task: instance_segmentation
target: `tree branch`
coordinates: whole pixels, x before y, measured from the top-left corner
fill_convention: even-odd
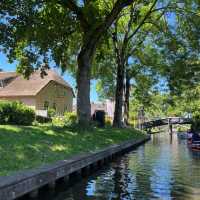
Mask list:
[[[142,39],[135,45],[135,49],[134,47],[128,55],[127,53],[126,59],[128,62],[128,58],[136,51],[138,46],[139,46],[144,42],[144,38],[149,34],[147,32],[143,39]]]
[[[82,30],[87,30],[89,27],[89,25],[87,21],[83,12],[82,13],[82,8],[77,5],[73,0],[59,0],[58,3],[65,7],[66,7],[70,10],[75,13],[77,17],[80,22],[81,26],[84,29]]]
[[[115,26],[115,30],[112,34],[112,38],[114,46],[114,48],[117,60],[118,63],[121,63],[121,58],[120,60],[121,56],[120,58],[120,52],[118,46],[118,39],[117,34],[118,30],[116,29],[118,29],[117,25],[117,21],[114,26]]]
[[[143,23],[145,24],[148,23],[146,24],[151,24],[157,28],[159,30],[157,31],[164,32],[166,31],[161,29],[163,28],[162,27],[155,23],[156,22],[160,20],[163,16],[165,13],[167,9],[167,6],[164,11],[163,9],[163,12],[159,15],[161,16],[158,16],[156,20],[155,19],[155,22],[150,21],[147,21]]]
[[[86,40],[87,41],[84,46],[84,49],[86,49],[90,47],[90,49],[92,49],[96,48],[96,46],[101,38],[117,18],[122,10],[126,7],[132,4],[135,0],[117,0],[117,1],[114,5],[113,9],[111,11],[105,18],[103,22],[95,28],[89,31],[87,31]]]
[[[152,10],[156,4],[158,0],[155,0],[154,2],[147,13],[146,14],[141,22],[134,31],[128,38],[129,41],[136,33],[137,33],[144,23],[149,16],[151,14]]]
[[[125,31],[125,34],[121,50],[121,56],[124,57],[127,46],[129,39],[129,37],[128,36],[131,30],[131,26],[133,22],[134,16],[134,12],[135,8],[134,6],[132,7],[131,8],[130,18],[128,24],[127,31]],[[127,59],[124,59],[124,63],[126,60]]]
[[[112,10],[107,16],[104,21],[104,23],[100,26],[104,27],[104,30],[109,28],[111,24],[112,24],[119,14],[123,9],[124,8],[132,4],[135,0],[117,0],[117,1],[114,6]]]
[[[119,15],[120,13],[123,9],[124,8],[132,4],[135,0],[117,0],[117,1],[114,6],[110,13],[106,16],[105,20],[96,28],[92,34],[93,36],[95,32],[96,37],[93,39],[95,40],[94,43],[98,42],[98,41],[101,37],[104,32],[108,30],[108,29],[116,19]]]

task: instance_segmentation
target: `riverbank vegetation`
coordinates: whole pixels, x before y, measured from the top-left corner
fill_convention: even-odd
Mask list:
[[[38,167],[45,164],[54,162],[60,160],[69,158],[70,156],[86,152],[92,152],[114,144],[120,143],[127,140],[137,139],[145,137],[145,134],[131,128],[121,129],[106,128],[102,129],[98,128],[92,128],[86,131],[81,131],[78,129],[75,131],[68,128],[54,127],[51,125],[29,126],[22,126],[0,125],[0,176],[11,174],[16,171]]]
[[[35,111],[24,104],[18,101],[0,101],[0,124],[6,124],[25,125],[31,125],[35,119]]]

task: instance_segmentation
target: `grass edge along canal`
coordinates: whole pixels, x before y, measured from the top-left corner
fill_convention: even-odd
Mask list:
[[[136,140],[145,138],[145,134],[139,131],[132,128],[116,129],[118,128],[93,128],[86,131],[75,130],[71,130],[68,128],[62,128],[54,127],[50,125],[36,126],[28,126],[30,127],[7,125],[0,125],[0,176],[5,176],[15,174],[19,171],[37,168],[44,165],[49,164],[55,163],[57,161],[70,158],[71,156],[78,155],[84,153],[93,152],[110,146],[114,144],[119,144],[126,141],[131,140]]]

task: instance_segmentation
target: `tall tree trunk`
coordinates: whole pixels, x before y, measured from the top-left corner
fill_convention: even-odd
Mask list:
[[[130,77],[128,69],[126,72],[126,77],[125,92],[125,101],[124,110],[125,122],[128,126],[129,124],[129,106],[130,90]]]
[[[115,110],[114,115],[113,126],[116,127],[120,128],[123,127],[122,117],[123,107],[123,101],[124,87],[124,83],[125,69],[124,65],[120,63],[118,63],[117,70],[117,81],[115,97]]]
[[[90,97],[90,87],[91,67],[93,56],[96,51],[96,47],[102,37],[113,23],[123,9],[124,8],[130,5],[135,1],[131,0],[122,0],[124,1],[119,0],[115,3],[113,8],[109,14],[105,18],[104,22],[97,26],[94,24],[89,24],[84,14],[80,8],[74,1],[68,1],[65,5],[71,10],[76,13],[77,17],[80,22],[84,33],[83,38],[83,45],[80,53],[78,56],[78,61],[77,84],[77,88],[78,92],[77,97],[77,110],[78,120],[79,124],[84,125],[88,125],[90,121],[91,116]],[[120,100],[117,107],[123,103],[123,89],[122,90],[122,101]],[[123,82],[121,86],[123,87]]]
[[[77,111],[78,121],[79,125],[86,126],[88,126],[90,122],[91,116],[90,94],[90,87],[91,69],[92,57],[95,51],[94,48],[90,47],[92,48],[87,47],[89,48],[83,48],[78,56],[78,62],[77,81],[77,91],[78,89],[77,98]]]

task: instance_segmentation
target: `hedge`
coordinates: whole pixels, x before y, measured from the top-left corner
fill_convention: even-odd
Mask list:
[[[22,103],[17,101],[0,101],[0,124],[6,124],[23,125],[31,125],[35,118],[35,114],[34,110],[30,108]]]

